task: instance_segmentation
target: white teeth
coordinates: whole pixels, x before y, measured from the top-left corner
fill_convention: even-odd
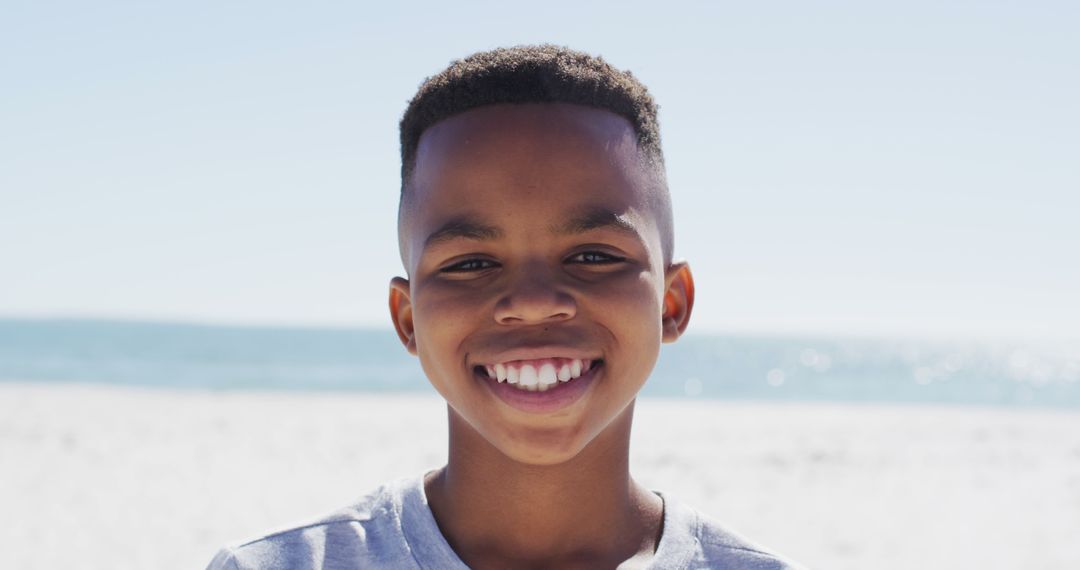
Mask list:
[[[540,368],[538,375],[539,383],[543,386],[555,384],[558,380],[556,370],[554,365],[550,363],[544,363]]]
[[[520,383],[525,386],[535,386],[539,380],[536,369],[533,365],[525,364],[520,367]]]
[[[561,382],[565,383],[580,376],[591,369],[592,360],[558,358],[550,358],[537,361],[514,361],[510,363],[499,363],[491,365],[483,365],[489,378],[515,385],[520,389],[530,391],[546,391]]]

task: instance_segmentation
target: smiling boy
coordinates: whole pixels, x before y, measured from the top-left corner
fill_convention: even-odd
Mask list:
[[[635,398],[655,365],[661,342],[674,342],[687,327],[695,295],[689,265],[673,259],[673,223],[654,103],[642,84],[598,58],[555,46],[528,46],[474,54],[424,82],[401,121],[402,163],[399,245],[407,276],[390,282],[390,312],[400,339],[449,406],[449,459],[442,469],[383,486],[354,505],[322,520],[221,551],[211,569],[288,568],[673,568],[788,569],[796,566],[736,535],[668,495],[655,493],[635,482],[628,471],[629,441]]]

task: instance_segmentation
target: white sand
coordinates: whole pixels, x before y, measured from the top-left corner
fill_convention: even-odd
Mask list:
[[[0,569],[201,569],[221,544],[337,508],[385,480],[438,466],[445,456],[445,409],[435,397],[177,392],[97,387],[0,384]],[[639,403],[633,451],[635,474],[648,486],[671,493],[764,544],[818,569],[1080,569],[1080,414],[913,407],[758,404],[645,400]]]

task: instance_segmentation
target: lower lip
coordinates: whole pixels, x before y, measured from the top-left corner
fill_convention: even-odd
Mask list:
[[[529,391],[516,388],[508,382],[500,382],[480,372],[475,372],[502,401],[512,407],[521,411],[531,413],[544,413],[556,411],[572,405],[586,392],[598,373],[603,367],[603,363],[595,363],[592,368],[577,378],[564,382],[559,382],[554,386],[544,391]]]

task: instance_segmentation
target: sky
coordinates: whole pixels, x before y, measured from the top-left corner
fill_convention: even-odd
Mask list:
[[[676,255],[691,262],[698,294],[690,330],[753,334],[824,334],[1080,340],[1080,45],[1078,4],[1064,1],[754,2],[550,2],[515,5],[503,2],[102,2],[7,2],[0,23],[0,316],[120,318],[254,324],[387,326],[387,283],[402,272],[395,231],[399,168],[397,121],[419,83],[457,58],[497,46],[549,42],[597,54],[644,80],[657,100],[676,220]]]

